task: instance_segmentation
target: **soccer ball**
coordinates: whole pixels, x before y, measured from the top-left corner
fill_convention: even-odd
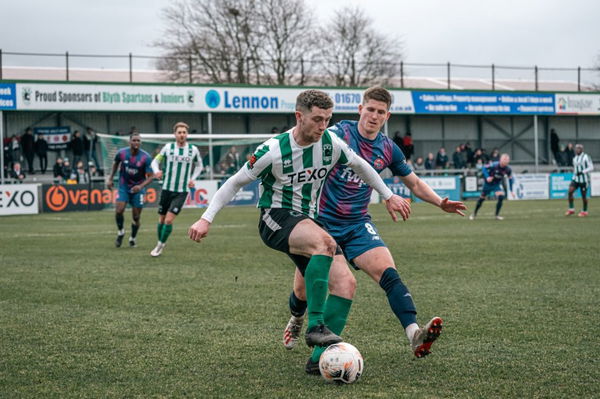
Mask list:
[[[329,382],[341,382],[349,384],[357,381],[363,372],[364,364],[363,358],[357,348],[350,344],[345,342],[330,345],[322,354],[319,361],[319,367],[321,375]]]

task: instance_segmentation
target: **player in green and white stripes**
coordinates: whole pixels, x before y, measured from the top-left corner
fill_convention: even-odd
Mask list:
[[[583,152],[583,145],[580,144],[576,144],[575,149],[575,156],[573,159],[573,176],[569,187],[568,196],[569,207],[565,215],[569,216],[575,213],[574,204],[574,198],[573,194],[578,187],[580,190],[583,203],[583,209],[578,214],[579,217],[583,217],[588,216],[588,206],[587,191],[590,184],[590,173],[594,168],[591,158],[587,154]]]
[[[159,203],[159,221],[157,229],[158,241],[157,246],[151,251],[151,255],[156,257],[160,255],[173,228],[172,222],[181,210],[187,197],[189,189],[194,187],[194,183],[202,170],[202,163],[199,151],[195,146],[187,143],[189,126],[181,121],[173,125],[173,131],[176,141],[165,145],[154,159],[151,165],[153,171],[157,179],[164,177]],[[160,166],[164,160],[164,166],[161,171]]]
[[[410,206],[405,200],[391,192],[374,169],[364,160],[353,152],[344,141],[326,130],[332,115],[333,103],[327,94],[318,90],[306,90],[297,97],[294,128],[267,141],[260,146],[248,162],[218,190],[202,217],[190,227],[188,234],[192,240],[199,242],[208,234],[209,228],[215,216],[234,196],[241,187],[257,179],[261,180],[260,198],[258,205],[261,210],[259,229],[261,237],[267,246],[285,253],[293,260],[301,274],[305,277],[308,314],[308,326],[304,337],[308,346],[324,346],[341,341],[340,337],[327,328],[326,323],[334,318],[344,325],[350,309],[356,285],[356,281],[335,241],[315,220],[320,192],[329,172],[338,163],[349,165],[363,181],[378,191],[386,201],[386,206],[393,219],[397,220],[396,212],[400,213],[403,219],[409,218]],[[338,297],[340,305],[333,307],[327,298],[328,284],[332,288],[329,297]]]

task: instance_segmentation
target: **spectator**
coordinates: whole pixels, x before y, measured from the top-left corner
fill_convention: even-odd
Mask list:
[[[479,164],[479,163],[483,164],[487,164],[489,159],[488,160],[487,154],[486,154],[484,149],[480,148],[475,149],[474,158],[475,165]]]
[[[94,163],[92,162],[90,162],[88,163],[89,175],[92,180],[96,180],[96,178],[101,178],[103,175],[96,167]]]
[[[404,142],[402,137],[400,131],[396,131],[394,134],[393,141],[402,151],[405,155],[406,155],[404,151]]]
[[[498,148],[494,148],[491,153],[489,159],[490,162],[499,162],[500,156],[500,154]]]
[[[68,184],[72,184],[76,183],[76,180],[74,180],[73,172],[74,172],[71,166],[70,160],[68,158],[64,158],[63,163],[63,173],[65,181]],[[69,182],[71,179],[71,183]]]
[[[97,155],[97,148],[98,138],[96,133],[91,127],[87,127],[86,132],[86,137],[89,144],[88,163],[93,161],[95,166],[99,171],[100,166]]]
[[[48,160],[47,158],[48,144],[43,134],[38,134],[37,139],[34,145],[35,152],[39,159],[41,174],[45,174],[46,172]]]
[[[77,165],[78,161],[81,160],[84,153],[84,143],[79,130],[75,130],[72,138],[70,142],[70,147],[72,152],[73,158],[73,165]]]
[[[236,147],[232,146],[225,155],[224,160],[227,166],[228,170],[227,174],[232,174],[236,172],[241,166],[241,156]]]
[[[412,138],[410,132],[407,132],[404,137],[403,140],[403,145],[402,149],[405,156],[408,161],[411,157],[414,153],[414,147]]]
[[[26,176],[22,169],[21,170],[21,166],[20,162],[14,162],[11,170],[9,176],[14,179],[22,182],[25,178]]]
[[[465,155],[461,148],[461,146],[457,146],[454,153],[453,154],[453,164],[455,169],[461,169],[465,167],[466,167],[466,162]]]
[[[466,155],[466,162],[468,167],[473,167],[475,164],[474,156],[474,152],[472,148],[471,147],[470,142],[466,142],[464,145],[464,151]]]
[[[21,137],[21,146],[23,154],[27,162],[29,174],[34,174],[34,165],[35,151],[34,147],[35,139],[32,132],[32,128],[27,128],[24,133]]]
[[[271,132],[271,134],[279,134],[280,132],[278,127],[272,127]]]
[[[436,168],[435,159],[433,153],[429,152],[424,164],[426,170],[432,170]]]
[[[14,133],[10,140],[9,149],[9,150],[11,154],[12,163],[19,162],[21,161],[21,149],[19,139]]]
[[[66,178],[64,167],[63,159],[59,157],[56,160],[55,164],[53,166],[53,175],[56,183],[62,183]]]
[[[413,165],[414,170],[416,171],[423,170],[425,169],[425,165],[423,157],[419,156],[420,157],[417,157]]]
[[[90,177],[89,173],[84,167],[84,163],[80,159],[77,164],[75,172],[75,180],[76,180],[78,184],[89,184],[90,182]]]
[[[573,166],[573,159],[575,156],[575,152],[573,144],[569,142],[566,147],[564,151],[564,156],[563,158],[566,162],[565,166]]]
[[[559,137],[554,128],[553,127],[550,131],[550,145],[551,151],[554,157],[555,162],[558,166],[562,166],[560,164],[560,148],[559,144],[560,140]]]
[[[444,147],[441,147],[438,152],[436,156],[436,168],[439,169],[446,169],[448,168],[449,160]]]

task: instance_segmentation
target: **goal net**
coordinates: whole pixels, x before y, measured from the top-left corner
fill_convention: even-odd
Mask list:
[[[200,179],[217,179],[231,176],[243,165],[259,144],[274,136],[270,134],[217,134],[209,135],[204,134],[200,135],[188,135],[188,142],[199,148],[204,167]],[[99,142],[102,156],[102,166],[105,172],[109,174],[116,153],[121,148],[129,146],[129,136],[121,136],[98,133]],[[159,134],[141,133],[142,148],[154,158],[165,144],[175,141],[173,134]]]

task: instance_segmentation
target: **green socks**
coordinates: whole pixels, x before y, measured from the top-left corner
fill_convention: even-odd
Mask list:
[[[329,295],[325,304],[324,318],[324,322],[333,333],[340,335],[345,327],[352,303],[352,300],[333,295]],[[318,362],[322,352],[327,348],[319,346],[315,346],[310,359],[314,362]]]
[[[157,227],[158,241],[165,243],[167,240],[173,229],[173,225],[171,224],[163,224],[159,223]]]
[[[328,290],[328,277],[333,258],[325,255],[313,255],[310,259],[305,272],[305,278],[307,299],[308,319],[308,324],[307,328],[311,328],[319,324],[324,324],[324,311]]]
[[[572,200],[567,201],[569,202],[569,208],[572,209],[574,208],[574,201]]]

